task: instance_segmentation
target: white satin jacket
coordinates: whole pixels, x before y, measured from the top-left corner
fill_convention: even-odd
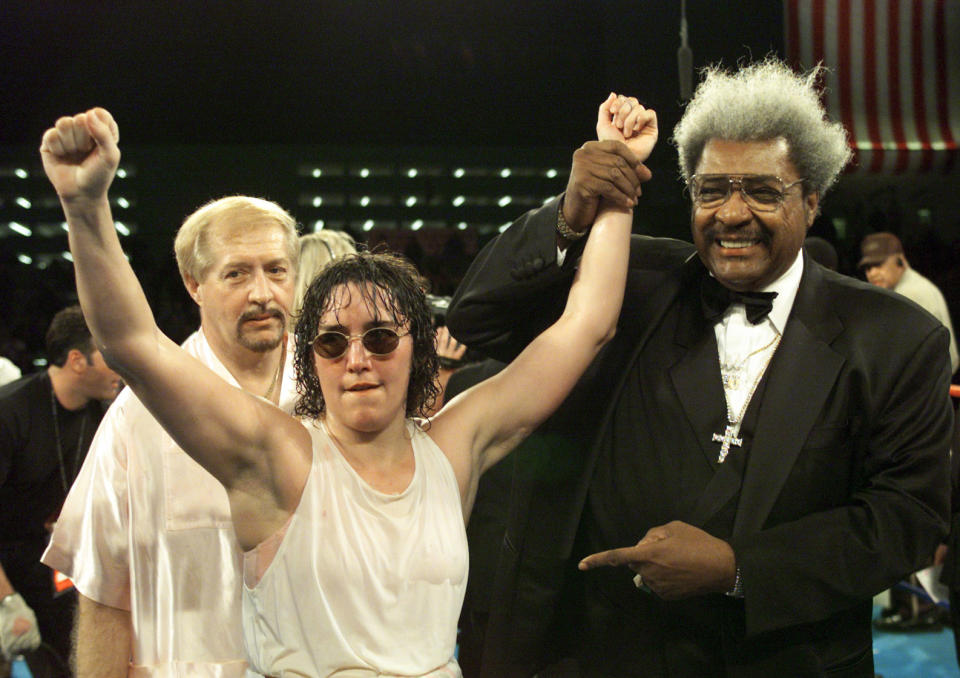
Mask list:
[[[79,592],[101,604],[132,611],[133,637],[131,676],[211,678],[240,678],[248,676],[241,631],[242,554],[233,531],[227,495],[222,485],[181,450],[128,388],[124,389],[106,413],[80,472],[68,496],[42,562],[70,576]],[[198,330],[182,346],[232,385],[239,386]],[[287,358],[281,387],[280,406],[291,413],[296,396],[291,357]]]

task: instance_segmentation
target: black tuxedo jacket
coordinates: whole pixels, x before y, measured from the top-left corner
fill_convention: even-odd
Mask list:
[[[510,518],[500,555],[483,658],[483,676],[529,676],[567,655],[579,655],[582,676],[768,676],[772,669],[791,676],[873,676],[870,627],[871,597],[929,562],[937,543],[946,535],[949,510],[949,441],[952,423],[946,331],[933,317],[903,298],[805,261],[800,287],[779,348],[766,373],[749,458],[739,474],[715,463],[716,450],[677,430],[707,434],[718,422],[705,419],[723,398],[712,328],[689,320],[693,281],[706,273],[690,243],[634,235],[624,306],[616,337],[603,350],[560,409],[534,436],[541,456],[518,461]],[[640,469],[662,460],[663,440],[680,440],[694,475],[704,475],[696,497],[677,497],[691,486],[686,477],[652,484],[643,472],[623,481],[642,496],[685,508],[667,519],[682,519],[731,542],[744,580],[743,600],[713,594],[670,604],[624,585],[633,574],[627,570],[599,572],[598,594],[570,605],[560,594],[582,575],[571,565],[586,503],[596,478],[600,442],[610,433],[614,412],[632,370],[639,366],[644,417],[656,421],[648,439],[634,442]],[[479,254],[451,303],[446,322],[459,340],[507,362],[561,313],[580,250],[574,247],[561,267],[556,266],[557,199],[523,216]],[[627,543],[605,544],[605,549],[631,545],[652,525],[645,525]],[[731,521],[712,524],[721,511],[733,511]]]

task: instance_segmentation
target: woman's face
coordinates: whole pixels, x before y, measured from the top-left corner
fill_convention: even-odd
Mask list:
[[[406,326],[397,326],[392,316],[380,303],[373,304],[360,293],[360,287],[351,283],[333,290],[331,308],[321,316],[317,332],[335,331],[351,337],[345,352],[336,358],[324,358],[314,353],[316,371],[324,398],[327,422],[365,433],[378,432],[397,420],[404,418],[412,362],[413,342]],[[402,335],[395,350],[385,355],[375,355],[364,346],[359,336],[376,326],[392,329]]]

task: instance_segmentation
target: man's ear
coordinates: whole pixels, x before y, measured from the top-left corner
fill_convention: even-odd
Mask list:
[[[74,372],[79,374],[84,372],[89,365],[87,357],[83,352],[78,349],[74,348],[69,350],[64,366]]]
[[[809,230],[813,223],[819,213],[819,194],[816,192],[812,192],[805,195],[803,199],[804,201],[805,213],[807,221],[807,229]]]
[[[198,306],[202,306],[202,294],[200,293],[199,284],[190,274],[184,273],[182,277],[185,287],[188,293]]]

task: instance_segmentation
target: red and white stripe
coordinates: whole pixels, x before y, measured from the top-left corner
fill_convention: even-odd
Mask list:
[[[852,171],[894,174],[909,172],[948,172],[958,166],[958,141],[960,137],[960,3],[955,0],[784,0],[786,49],[789,61],[806,70],[821,61],[829,70],[823,79],[823,100],[831,118],[841,120],[849,132],[851,145],[856,156]]]

